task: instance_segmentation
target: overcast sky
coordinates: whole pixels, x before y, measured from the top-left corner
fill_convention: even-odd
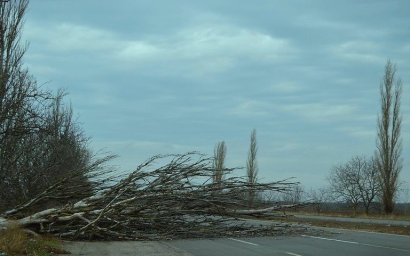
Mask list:
[[[227,166],[245,166],[251,130],[257,129],[259,174],[262,181],[295,176],[306,188],[326,186],[326,179],[332,166],[346,161],[354,155],[373,155],[376,142],[376,122],[379,109],[379,87],[387,58],[397,64],[398,72],[404,83],[402,102],[403,128],[402,132],[404,166],[401,177],[403,181],[410,182],[410,14],[410,1],[364,1],[271,1],[198,1],[82,0],[43,0],[31,1],[25,23],[24,39],[31,42],[24,61],[40,84],[53,89],[64,88],[87,135],[91,137],[91,146],[96,151],[101,149],[120,155],[114,162],[120,170],[130,170],[146,158],[159,153],[182,153],[195,150],[212,155],[215,143],[224,140],[227,145]]]

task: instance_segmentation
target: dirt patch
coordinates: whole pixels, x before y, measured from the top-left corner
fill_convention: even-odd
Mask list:
[[[68,242],[64,242],[64,248],[70,251],[72,256],[77,256],[82,255],[93,256],[116,255],[126,256],[128,255],[133,256],[137,255],[150,256],[193,256],[186,252],[162,242],[158,241],[139,241],[105,242],[70,242],[66,241]]]

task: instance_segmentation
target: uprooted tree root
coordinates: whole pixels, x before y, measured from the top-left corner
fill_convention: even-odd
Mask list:
[[[244,199],[245,192],[251,190],[257,193],[265,191],[287,191],[296,183],[286,180],[274,182],[249,184],[243,177],[234,176],[234,169],[227,170],[228,174],[221,187],[212,184],[212,159],[197,153],[188,153],[181,155],[154,156],[139,166],[126,177],[115,183],[108,178],[108,185],[97,187],[94,196],[85,198],[77,202],[59,207],[45,209],[34,213],[29,211],[38,203],[56,195],[63,196],[65,191],[68,191],[63,182],[54,185],[27,203],[5,212],[0,215],[0,227],[4,228],[11,220],[18,225],[42,234],[53,234],[65,239],[141,240],[150,239],[169,239],[187,237],[209,237],[262,234],[282,233],[289,229],[289,224],[264,225],[254,226],[238,218],[255,214],[260,215],[269,214],[274,210],[278,210],[293,206],[274,205],[260,209],[250,209],[246,207],[247,203]]]

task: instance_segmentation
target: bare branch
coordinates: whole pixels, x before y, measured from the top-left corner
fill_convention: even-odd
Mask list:
[[[61,207],[47,209],[16,219],[17,223],[40,233],[50,233],[73,239],[79,238],[84,239],[96,238],[101,239],[151,239],[185,237],[212,237],[224,235],[241,228],[237,225],[232,225],[232,217],[238,218],[252,214],[269,214],[274,210],[279,210],[290,205],[281,206],[276,204],[263,209],[247,209],[247,201],[243,199],[242,193],[251,187],[256,192],[261,193],[265,191],[288,191],[295,183],[286,180],[274,182],[249,184],[244,177],[234,175],[235,169],[230,169],[230,177],[224,181],[224,189],[216,194],[212,178],[214,174],[213,159],[196,153],[189,153],[180,155],[155,156],[143,163],[125,178],[107,187],[103,186],[91,196],[72,204],[68,204]],[[47,197],[51,192],[63,195],[64,187],[55,186],[38,196]],[[9,213],[17,213],[16,209],[3,213],[3,217],[17,216]],[[4,227],[8,220],[2,218],[0,225]],[[157,166],[157,162],[169,162],[164,165]],[[243,235],[248,231],[242,229]]]

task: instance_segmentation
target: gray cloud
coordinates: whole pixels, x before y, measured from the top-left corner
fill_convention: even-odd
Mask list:
[[[30,11],[27,17],[24,38],[31,42],[26,58],[26,64],[41,83],[47,82],[46,87],[67,89],[75,110],[89,135],[93,137],[93,147],[110,149],[121,156],[115,164],[127,169],[155,153],[179,153],[195,149],[211,154],[215,142],[225,140],[228,146],[228,162],[235,167],[245,165],[250,130],[255,127],[258,132],[260,174],[266,178],[282,178],[295,175],[309,186],[317,187],[326,185],[325,177],[332,165],[346,160],[354,154],[372,154],[375,146],[375,127],[378,110],[378,88],[386,59],[390,58],[398,64],[398,73],[406,84],[410,79],[410,65],[408,58],[410,51],[410,21],[406,12],[410,4],[405,1],[316,1],[312,2],[286,1],[237,2],[233,1],[171,1],[161,2],[125,0],[120,3],[109,1],[31,1]],[[405,89],[403,96],[403,146],[409,143],[410,91]],[[410,150],[405,148],[403,154],[408,170]],[[410,174],[403,171],[403,178],[409,180]]]

